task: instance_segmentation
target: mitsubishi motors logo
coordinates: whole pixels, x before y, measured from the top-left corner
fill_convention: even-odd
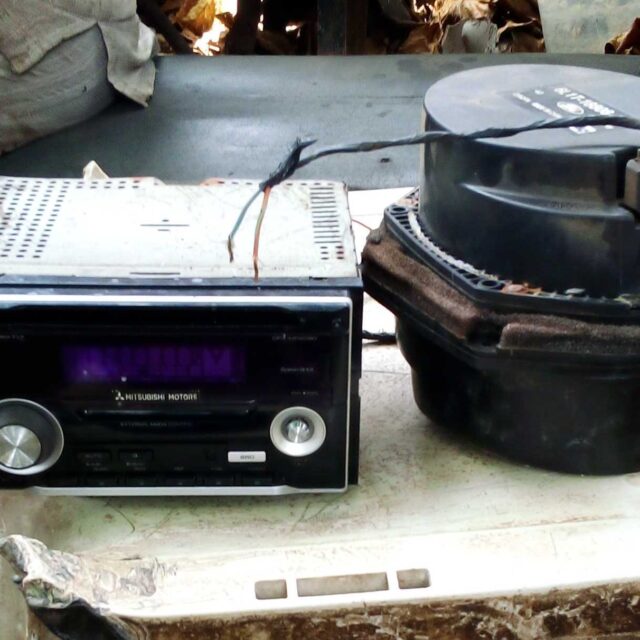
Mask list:
[[[162,391],[158,392],[148,391],[122,391],[118,389],[112,390],[114,400],[120,404],[127,402],[138,403],[152,403],[165,402],[169,403],[180,402],[198,402],[200,399],[200,390],[195,390],[186,392],[182,391]]]

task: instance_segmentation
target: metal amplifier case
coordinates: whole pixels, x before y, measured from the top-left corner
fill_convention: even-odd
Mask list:
[[[359,427],[362,289],[344,185],[327,182],[288,182],[273,190],[262,230],[257,278],[252,259],[255,226],[260,204],[253,204],[235,240],[234,261],[229,256],[226,239],[241,209],[258,187],[256,182],[219,182],[205,186],[167,186],[150,179],[89,181],[0,178],[0,418],[0,488],[30,487],[49,495],[248,495],[343,491],[357,479]]]

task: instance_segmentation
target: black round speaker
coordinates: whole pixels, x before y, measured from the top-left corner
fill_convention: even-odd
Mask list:
[[[459,137],[425,147],[420,202],[420,219],[427,234],[446,251],[482,269],[511,280],[558,291],[583,289],[593,296],[612,296],[640,291],[640,214],[623,203],[627,164],[637,156],[640,145],[640,130],[587,125],[580,127],[532,131],[501,139],[466,140]],[[571,116],[625,115],[640,120],[640,78],[618,73],[566,66],[536,65],[509,65],[465,71],[436,83],[426,94],[424,105],[426,130],[468,133],[493,127],[511,128]]]
[[[576,473],[608,474],[640,470],[640,278],[639,129],[589,123],[589,116],[622,116],[640,121],[640,78],[591,69],[544,65],[503,65],[457,73],[435,84],[424,97],[425,130],[455,133],[424,146],[422,180],[418,190],[386,210],[383,225],[370,235],[362,258],[365,289],[398,316],[398,342],[412,368],[414,395],[421,410],[443,426],[464,432],[510,457],[547,468]],[[473,139],[463,136],[487,129],[529,127],[533,130],[508,137]],[[569,117],[582,118],[580,126],[536,131],[536,123]]]

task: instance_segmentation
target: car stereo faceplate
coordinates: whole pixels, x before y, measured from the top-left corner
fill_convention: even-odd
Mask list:
[[[343,490],[357,479],[358,456],[361,288],[344,187],[333,183],[289,183],[275,190],[263,231],[259,280],[255,278],[251,249],[255,212],[252,208],[236,242],[235,260],[230,263],[226,239],[241,207],[257,188],[253,182],[202,187],[169,187],[145,180],[92,182],[0,179],[3,212],[0,236],[0,361],[11,364],[0,372],[0,488],[34,487],[47,494],[126,495],[270,494]]]

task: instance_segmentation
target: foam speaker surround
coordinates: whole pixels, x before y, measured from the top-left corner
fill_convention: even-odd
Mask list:
[[[438,424],[472,436],[485,445],[519,461],[554,470],[584,474],[613,474],[640,470],[640,325],[545,313],[501,311],[475,302],[436,270],[410,256],[384,225],[370,236],[363,255],[363,277],[367,291],[396,315],[399,346],[412,369],[414,397],[421,410]]]
[[[640,471],[640,213],[625,201],[625,181],[640,147],[640,130],[590,125],[558,130],[532,131],[501,139],[448,138],[424,146],[421,188],[387,209],[382,226],[370,235],[363,254],[363,274],[366,290],[396,314],[399,346],[411,366],[415,399],[423,412],[442,426],[466,433],[511,458],[550,469],[581,474],[609,474]],[[640,79],[622,74],[549,65],[515,65],[462,72],[434,84],[424,99],[425,129],[463,134],[499,126],[516,127],[570,115],[624,115],[640,120]]]

